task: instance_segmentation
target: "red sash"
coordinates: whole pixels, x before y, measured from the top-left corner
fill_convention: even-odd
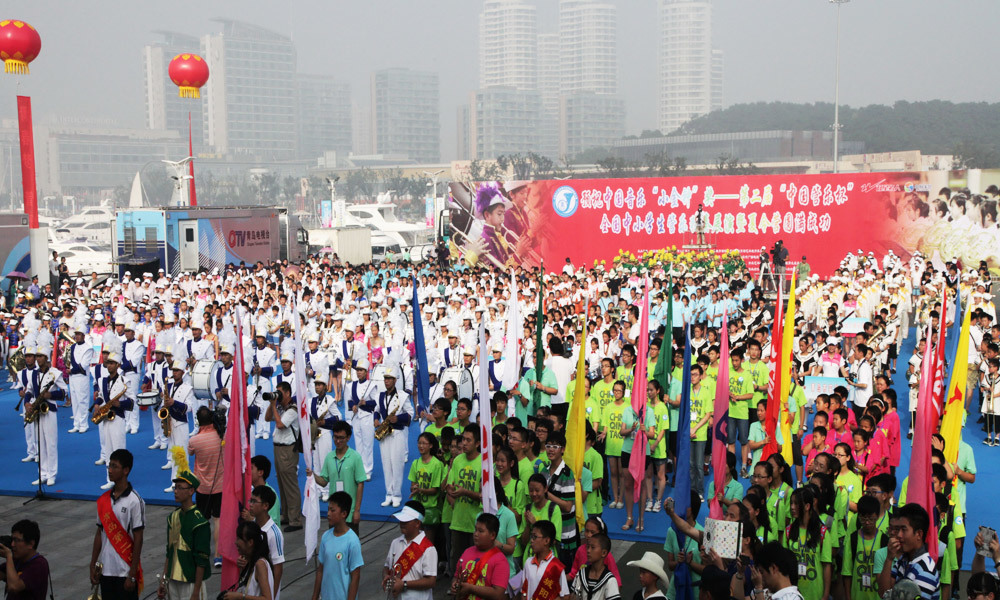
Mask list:
[[[398,579],[402,580],[419,560],[427,549],[433,547],[433,544],[425,534],[423,539],[419,544],[415,541],[410,543],[401,555],[394,566]]]
[[[564,565],[554,555],[548,564],[530,600],[554,600],[560,596],[561,589],[560,588],[561,576],[565,569]],[[527,585],[527,580],[524,584]]]
[[[98,515],[107,538],[114,549],[127,565],[131,565],[133,554],[133,541],[131,536],[123,527],[114,512],[111,497],[111,489],[100,496],[97,501]],[[141,593],[144,582],[141,563],[137,571],[137,590]]]

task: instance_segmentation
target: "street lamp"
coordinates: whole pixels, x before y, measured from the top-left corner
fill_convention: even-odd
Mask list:
[[[836,5],[837,10],[836,49],[835,94],[835,118],[833,126],[834,137],[833,142],[833,173],[839,173],[839,133],[841,126],[839,122],[839,77],[840,55],[840,13],[841,5],[851,0],[829,0],[829,2]]]
[[[433,187],[432,195],[436,200],[437,190],[437,184],[439,175],[445,172],[443,168],[432,173],[428,171],[423,171],[423,174],[431,179],[431,184],[430,182],[429,187]]]

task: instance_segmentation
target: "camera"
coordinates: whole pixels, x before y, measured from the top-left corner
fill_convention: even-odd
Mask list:
[[[12,544],[12,535],[0,535],[0,545],[3,545],[4,547],[11,548]]]
[[[262,392],[261,396],[263,400],[268,402],[280,400],[280,394],[276,392]]]

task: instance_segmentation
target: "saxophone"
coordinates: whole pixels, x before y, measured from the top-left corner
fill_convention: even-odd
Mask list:
[[[400,408],[397,406],[390,411],[385,420],[384,419],[374,431],[374,440],[381,441],[387,437],[392,431],[392,425],[389,421],[389,418],[394,417]]]
[[[36,422],[40,415],[49,414],[50,406],[48,401],[41,399],[41,396],[47,392],[55,383],[55,378],[44,386],[34,398],[35,400],[31,407],[26,409],[23,420],[25,424],[32,424]]]
[[[172,422],[168,408],[164,405],[158,410],[157,415],[161,422],[161,427],[163,435],[166,439],[172,436]],[[167,387],[165,386],[161,393],[164,399],[164,403],[167,397]],[[173,396],[171,393],[168,397],[172,400]]]
[[[91,422],[96,425],[106,421],[111,422],[115,420],[116,416],[112,409],[112,402],[121,398],[125,394],[124,390],[114,398],[107,401],[101,406],[95,409],[93,416],[91,418]]]

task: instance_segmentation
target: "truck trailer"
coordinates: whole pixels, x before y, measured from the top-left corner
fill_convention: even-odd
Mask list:
[[[308,257],[308,236],[296,217],[282,207],[158,207],[122,209],[117,211],[112,227],[114,239],[112,245],[113,263],[119,278],[128,270],[134,278],[148,272],[155,276],[160,269],[173,276],[186,272],[209,271],[223,268],[228,264],[253,264],[259,261],[288,260],[295,263]]]

